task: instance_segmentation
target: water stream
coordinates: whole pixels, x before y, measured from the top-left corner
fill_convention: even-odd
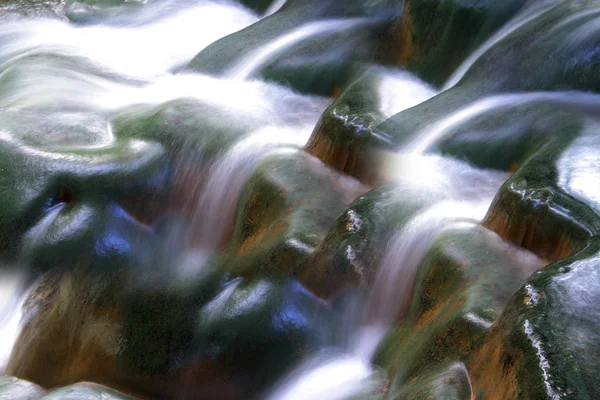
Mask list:
[[[218,109],[221,121],[235,120],[250,127],[214,156],[208,164],[202,185],[195,194],[190,219],[194,231],[196,258],[208,260],[227,244],[240,199],[256,167],[267,155],[302,151],[324,111],[335,99],[298,93],[293,89],[256,78],[261,68],[295,46],[320,35],[354,29],[370,21],[364,18],[321,19],[295,27],[245,54],[219,76],[176,71],[207,46],[278,11],[287,1],[275,0],[261,17],[236,2],[200,0],[182,8],[178,2],[149,3],[136,12],[84,26],[45,18],[0,22],[0,111],[33,112],[54,118],[65,126],[85,125],[91,142],[76,149],[75,155],[57,156],[53,159],[67,162],[78,158],[77,151],[103,150],[117,143],[113,123],[117,116],[125,116],[175,100],[194,100],[207,115]],[[498,93],[472,102],[423,128],[396,155],[398,163],[392,183],[399,186],[427,185],[439,199],[410,216],[404,224],[395,228],[379,260],[375,277],[351,324],[335,328],[352,333],[305,356],[299,365],[264,395],[271,400],[342,400],[368,395],[382,382],[372,359],[389,330],[402,318],[412,300],[414,280],[430,246],[441,233],[450,228],[471,227],[481,222],[508,173],[477,169],[468,163],[429,153],[433,146],[464,124],[486,114],[537,101],[598,113],[598,95],[577,92]],[[387,117],[423,103],[438,94],[434,89],[408,72],[390,68],[382,79],[379,114]],[[0,276],[0,374],[3,372],[19,332],[22,306],[25,300],[22,276],[11,271]],[[443,91],[457,85],[477,61],[496,44],[553,8],[554,4],[545,3],[524,10],[473,52],[446,82]],[[64,206],[60,205],[50,209],[24,240],[23,254],[45,233]],[[206,307],[207,316],[215,318],[242,282],[241,278],[230,282]],[[44,155],[27,142],[0,129],[0,142],[18,147],[24,154]],[[568,40],[575,40],[600,27],[596,19],[584,23]],[[44,143],[58,139],[51,135],[35,138]],[[307,255],[315,248],[298,242]],[[576,18],[594,17],[594,11]]]

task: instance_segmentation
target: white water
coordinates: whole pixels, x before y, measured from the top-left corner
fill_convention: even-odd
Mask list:
[[[288,151],[298,151],[307,141],[319,115],[314,115],[312,119],[313,123],[302,127],[268,127],[253,133],[239,142],[225,154],[211,167],[207,184],[197,207],[193,218],[199,230],[199,244],[203,253],[210,254],[217,250],[223,241],[228,230],[232,225],[234,221],[238,200],[257,163],[266,156],[275,152]]]
[[[270,15],[276,12],[285,4],[287,0],[273,0],[272,4],[271,4],[267,10],[264,15],[265,17]]]
[[[536,3],[534,7],[528,8],[523,12],[515,17],[496,33],[487,40],[464,61],[451,76],[444,85],[442,91],[448,90],[458,84],[474,64],[489,50],[495,45],[530,22],[541,16],[551,9],[555,7],[557,3],[550,2],[540,6]]]
[[[78,26],[55,20],[29,20],[8,22],[4,21],[0,27],[0,71],[25,56],[50,54],[81,57],[90,60],[103,69],[132,78],[147,79],[159,76],[188,61],[205,47],[220,38],[243,28],[257,21],[257,17],[244,8],[235,4],[209,1],[199,1],[196,6],[141,25],[134,19],[130,20],[130,26],[108,26],[104,25]]]
[[[395,114],[415,106],[429,99],[437,94],[434,88],[406,71],[387,70],[380,83],[380,112],[387,118]]]
[[[287,379],[279,385],[267,399],[272,400],[343,400],[353,398],[364,398],[374,391],[376,384],[373,371],[369,362],[345,355],[334,355],[325,353],[317,355],[303,364]]]
[[[576,110],[587,111],[600,110],[600,95],[577,92],[532,92],[530,93],[514,93],[495,95],[478,100],[426,128],[404,147],[404,151],[415,154],[423,154],[433,145],[467,122],[487,113],[504,108],[511,108],[538,101],[556,105],[571,106]]]
[[[194,217],[202,220],[200,237],[204,254],[214,252],[222,241],[233,218],[239,197],[255,165],[267,154],[277,151],[295,151],[305,143],[319,116],[329,103],[327,99],[297,94],[288,89],[258,81],[247,81],[256,71],[282,52],[312,36],[353,28],[366,21],[362,19],[326,20],[303,25],[252,52],[222,78],[191,74],[172,75],[171,71],[186,62],[213,41],[255,22],[258,17],[231,3],[202,1],[193,7],[149,23],[144,17],[130,25],[76,27],[63,22],[42,20],[4,23],[0,28],[0,82],[14,80],[0,91],[0,107],[16,110],[57,107],[115,114],[135,105],[156,105],[179,98],[192,98],[227,110],[223,116],[252,122],[259,126],[231,148],[213,165]],[[345,353],[321,355],[311,358],[276,388],[270,396],[272,400],[346,399],[371,393],[377,380],[371,362],[372,355],[396,317],[406,307],[416,272],[430,244],[440,232],[453,225],[477,223],[483,216],[503,178],[502,174],[477,171],[459,162],[444,161],[439,157],[421,155],[433,144],[453,129],[485,112],[534,100],[565,99],[564,94],[517,94],[492,97],[475,103],[422,132],[401,157],[397,179],[406,183],[434,186],[447,196],[413,217],[390,240],[365,310],[367,315],[349,343],[343,343]],[[389,116],[418,104],[435,95],[434,90],[408,74],[398,72],[386,77],[382,85],[382,114]],[[0,288],[0,324],[0,373],[18,333],[21,304],[14,285],[7,279]],[[493,45],[538,15],[532,15],[514,21],[487,42],[460,68],[452,79],[458,82],[476,60]],[[206,307],[208,319],[220,313],[241,281],[233,281]],[[42,234],[60,210],[55,207],[39,225],[30,241]],[[115,142],[110,123],[105,129],[101,122],[98,129],[102,144]],[[276,0],[267,15],[285,3]],[[61,112],[61,118],[72,114]]]
[[[3,374],[10,356],[12,349],[20,331],[20,324],[22,313],[22,307],[27,297],[23,293],[23,283],[22,276],[13,271],[0,272],[0,375]]]
[[[327,33],[349,29],[365,23],[369,20],[362,18],[354,18],[352,19],[334,19],[317,21],[307,23],[276,39],[256,50],[252,51],[226,73],[225,76],[231,78],[241,80],[251,78],[257,71],[261,67],[271,60],[280,53],[308,38]]]

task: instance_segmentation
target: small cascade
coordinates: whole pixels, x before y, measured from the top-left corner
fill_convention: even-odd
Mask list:
[[[543,2],[541,4],[526,8],[523,12],[516,16],[472,53],[459,67],[451,76],[443,86],[442,91],[448,90],[458,84],[474,64],[489,50],[496,44],[526,25],[544,14],[556,6],[557,2]]]
[[[23,305],[27,297],[27,293],[23,294],[23,277],[18,273],[11,270],[0,272],[0,375],[3,374],[7,364],[14,345],[20,332]]]
[[[195,241],[204,254],[212,254],[223,243],[228,231],[232,226],[235,216],[238,200],[257,163],[266,156],[275,152],[290,151],[298,151],[307,141],[311,133],[312,125],[302,127],[269,127],[253,133],[239,142],[216,162],[211,168],[207,182],[195,211],[194,219],[196,223]]]
[[[268,398],[268,400],[318,400],[322,399],[335,400],[344,400],[356,398],[361,398],[370,394],[376,389],[376,383],[375,374],[369,362],[350,356],[324,352],[310,359],[292,373],[287,380],[279,385]]]
[[[505,94],[490,96],[477,101],[426,128],[404,147],[408,153],[423,154],[434,144],[440,141],[448,134],[465,123],[485,114],[499,109],[515,107],[534,102],[542,102],[559,105],[570,106],[583,112],[593,112],[600,107],[600,99],[599,95],[576,92],[533,92],[520,94]]]
[[[226,73],[225,76],[233,79],[242,80],[250,78],[264,65],[282,52],[299,43],[306,39],[320,35],[350,29],[366,23],[369,20],[361,18],[355,18],[353,19],[335,19],[312,22],[303,25],[276,39],[256,50],[252,51]]]
[[[412,390],[473,399],[506,378],[530,385],[511,364],[534,366],[537,355],[550,397],[563,395],[549,386],[572,378],[557,366],[564,352],[575,355],[596,349],[597,288],[581,271],[599,245],[600,171],[600,98],[596,74],[600,9],[594,0],[525,0],[522,10],[469,55],[440,90],[421,80],[439,76],[438,65],[423,57],[435,36],[455,31],[438,11],[429,27],[430,8],[414,1],[308,2],[208,0],[109,1],[68,1],[62,18],[0,17],[0,261],[9,264],[0,269],[0,399],[4,373],[50,388],[86,380],[142,398],[265,398],[269,400],[330,400],[411,398]],[[511,43],[511,54],[545,56],[542,50],[556,46],[548,74],[529,80],[516,76],[505,85],[514,92],[481,94],[481,89],[499,87],[476,81],[479,63],[505,55],[492,52]],[[520,113],[498,133],[481,119],[524,106],[538,106],[545,112],[530,131],[510,132]],[[490,26],[487,17],[506,8],[449,2],[453,22],[473,20],[473,26]],[[39,277],[44,286],[42,306],[30,310],[28,284]],[[277,71],[291,87],[260,79],[261,71],[279,61]],[[537,316],[548,315],[565,320],[579,319],[568,332]],[[552,259],[537,248],[538,243],[571,247]],[[529,47],[510,41],[540,25]],[[590,372],[581,382],[593,381],[592,360],[568,359]],[[526,282],[548,260],[563,262]],[[577,343],[551,342],[538,331],[552,339],[577,335]],[[533,71],[538,66],[528,60],[513,71]],[[558,309],[567,294],[581,302]],[[501,361],[508,351],[519,355],[507,366]],[[515,314],[525,325],[504,327]],[[553,105],[566,125],[554,124]],[[286,58],[289,51],[299,49],[301,60]],[[503,333],[522,335],[509,344]],[[522,351],[529,337],[536,351]],[[496,355],[494,339],[506,344]],[[434,354],[443,334],[443,354]],[[491,153],[497,164],[479,160]],[[495,364],[481,373],[480,362]],[[437,154],[438,146],[456,157]],[[241,55],[226,47],[234,41]],[[213,74],[194,72],[194,64]],[[504,171],[476,168],[470,162]],[[258,16],[250,7],[267,11]]]

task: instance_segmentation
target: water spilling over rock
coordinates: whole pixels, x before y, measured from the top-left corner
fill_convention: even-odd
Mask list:
[[[600,5],[597,0],[484,0],[284,0],[4,0],[0,10],[0,399],[268,399],[272,400],[599,399],[600,319],[598,262],[600,253]]]

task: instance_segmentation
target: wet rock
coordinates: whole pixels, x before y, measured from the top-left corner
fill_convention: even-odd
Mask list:
[[[600,226],[596,189],[582,182],[590,182],[596,179],[596,175],[594,150],[599,144],[596,139],[599,125],[592,121],[587,121],[576,139],[571,139],[567,136],[548,143],[526,162],[505,184],[496,198],[483,224],[497,232],[504,238],[533,251],[541,257],[551,261],[556,261],[575,253],[584,248],[592,237],[598,234]]]
[[[397,64],[405,66],[408,70],[413,71],[428,82],[441,87],[453,71],[483,42],[516,14],[526,2],[525,0],[498,1],[492,0],[473,2],[454,0],[449,1],[431,0],[409,0],[404,3],[404,12],[392,29],[395,40],[399,42],[390,52]]]
[[[386,1],[375,4],[355,2],[300,0],[287,2],[280,10],[245,29],[215,42],[198,54],[188,65],[189,70],[217,75],[227,75],[245,78],[260,77],[288,85],[301,92],[328,95],[337,87],[345,84],[356,63],[369,62],[382,59],[380,52],[380,38],[391,21],[391,16],[396,15],[401,11],[395,1]],[[288,45],[276,50],[252,68],[249,60],[256,59],[258,52],[268,49],[275,37],[281,39],[289,34]]]
[[[452,363],[465,363],[480,346],[489,328],[500,315],[513,294],[532,273],[544,265],[542,261],[530,253],[505,242],[495,234],[478,225],[449,229],[439,236],[422,264],[416,280],[412,304],[407,314],[390,333],[378,352],[377,361],[394,376],[391,393],[397,393],[399,399],[415,390],[432,390],[431,386],[421,387],[420,379]],[[424,381],[431,381],[431,376]]]
[[[168,188],[168,169],[163,148],[159,144],[146,141],[127,139],[114,139],[107,130],[106,121],[79,114],[56,114],[52,123],[36,113],[30,116],[8,113],[3,114],[9,123],[3,123],[3,134],[0,141],[1,167],[4,172],[0,185],[3,190],[0,247],[2,256],[8,263],[18,259],[39,273],[58,266],[65,268],[81,263],[95,264],[99,267],[116,268],[134,263],[145,264],[138,251],[144,237],[152,249],[156,240],[146,226],[127,213],[124,204],[138,198],[139,193],[158,193]],[[52,132],[56,142],[48,143],[46,132]]]
[[[210,377],[207,382],[197,382],[199,393],[211,393],[213,381],[227,382],[235,398],[246,398],[258,393],[283,375],[293,364],[298,362],[301,356],[316,348],[320,341],[327,333],[325,322],[332,317],[327,305],[311,294],[297,282],[290,279],[278,280],[258,279],[251,281],[234,280],[224,287],[222,292],[200,310],[197,328],[194,338],[194,344],[198,353],[194,355],[195,362],[189,367],[202,375],[207,370],[226,372]]]
[[[373,128],[394,114],[421,102],[434,95],[433,90],[408,73],[390,70],[379,67],[371,67],[359,75],[340,96],[322,115],[304,150],[317,157],[330,166],[340,171],[355,177],[364,182],[375,185],[390,179],[384,175],[386,171],[386,142],[384,138],[378,137]]]
[[[239,2],[249,8],[261,14],[267,11],[272,4],[278,0],[240,0]]]
[[[45,392],[42,388],[30,382],[15,378],[14,377],[2,376],[0,379],[0,400],[32,400],[40,398]]]
[[[455,363],[424,374],[414,379],[409,383],[402,387],[399,392],[394,394],[393,399],[398,400],[418,400],[446,399],[449,400],[472,400],[470,380],[466,367],[461,363]]]
[[[312,290],[322,296],[328,297],[345,287],[358,288],[370,288],[383,260],[383,255],[392,251],[394,244],[389,240],[414,218],[427,209],[445,204],[455,204],[466,199],[473,201],[482,198],[487,203],[506,178],[505,174],[475,169],[462,162],[437,156],[426,156],[404,155],[398,159],[394,183],[376,189],[356,199],[350,206],[335,222],[324,239],[310,256],[307,266],[301,277],[301,281]],[[452,206],[448,206],[448,213],[456,211]],[[415,170],[421,171],[419,176],[414,175]]]
[[[498,322],[492,327],[480,349],[473,357],[470,366],[474,392],[489,399],[521,398],[526,399],[554,399],[558,398],[579,399],[592,399],[600,395],[597,375],[593,366],[598,357],[598,311],[596,304],[600,292],[597,284],[598,246],[595,242],[581,252],[539,271],[514,295]]]
[[[395,230],[404,223],[416,212],[431,202],[435,197],[425,191],[419,193],[417,189],[399,185],[389,185],[374,190],[358,198],[335,220],[326,236],[309,257],[305,269],[300,276],[300,280],[313,292],[324,298],[328,298],[347,287],[368,289],[374,277],[376,269],[388,241]]]
[[[600,63],[600,55],[597,50],[600,38],[597,32],[597,3],[592,0],[574,2],[554,1],[531,5],[528,12],[534,14],[540,10],[546,10],[541,15],[514,32],[505,39],[496,44],[474,64],[460,84],[483,83],[487,92],[545,90],[577,90],[596,91],[600,90],[600,75],[597,70]],[[527,58],[525,63],[515,63],[511,60]]]
[[[15,345],[7,370],[11,374],[36,382],[47,388],[61,387],[83,381],[97,382],[130,394],[155,398],[207,398],[218,392],[225,398],[243,398],[250,393],[257,393],[282,374],[306,352],[314,347],[327,333],[326,321],[331,319],[329,306],[312,295],[298,283],[289,279],[227,282],[225,271],[216,265],[206,264],[190,253],[190,258],[171,265],[161,272],[145,271],[141,273],[110,274],[80,267],[72,271],[48,274],[36,287],[26,304],[25,314],[29,316]],[[47,363],[52,363],[52,374],[47,374]]]
[[[134,400],[134,398],[123,394],[109,388],[99,385],[91,383],[77,383],[79,384],[53,390],[46,395],[40,398],[40,400]]]
[[[142,1],[114,0],[67,0],[66,15],[69,20],[76,23],[97,23],[109,17],[113,17],[141,9],[146,2]]]
[[[227,264],[234,266],[234,273],[246,276],[260,274],[282,274],[295,276],[302,272],[307,258],[326,234],[330,226],[352,200],[360,194],[365,192],[366,188],[353,179],[331,170],[316,159],[297,150],[293,150],[268,156],[260,162],[247,185],[244,193],[238,204],[238,211]]]

